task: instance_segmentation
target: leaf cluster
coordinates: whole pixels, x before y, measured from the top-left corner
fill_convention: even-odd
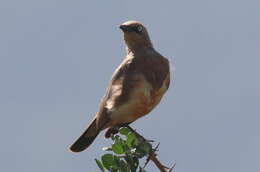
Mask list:
[[[139,165],[139,160],[146,156],[148,156],[151,151],[153,151],[152,149],[152,145],[148,142],[141,139],[136,136],[134,132],[133,132],[129,129],[125,127],[123,127],[119,129],[119,133],[115,135],[111,135],[113,136],[111,138],[113,142],[111,146],[103,148],[107,153],[103,154],[100,160],[96,159],[95,158],[96,163],[102,172],[105,172],[106,170],[110,172],[145,172],[143,168]]]

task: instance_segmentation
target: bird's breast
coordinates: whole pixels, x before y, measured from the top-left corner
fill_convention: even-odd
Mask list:
[[[119,124],[132,122],[141,117],[149,113],[160,101],[164,93],[165,93],[167,89],[166,80],[159,89],[154,89],[152,85],[147,81],[143,75],[140,75],[138,79],[135,82],[135,83],[128,93],[128,100],[117,107],[113,107],[113,109],[111,112],[111,125],[113,126]]]

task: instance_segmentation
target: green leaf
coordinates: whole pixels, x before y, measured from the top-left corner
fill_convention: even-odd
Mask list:
[[[130,133],[127,135],[127,139],[126,142],[129,147],[134,147],[135,145],[136,139],[137,139],[134,133],[130,132],[132,133]]]
[[[135,155],[139,158],[141,158],[147,155],[149,155],[150,152],[152,152],[152,145],[150,143],[146,142],[140,142],[136,147]]]
[[[128,128],[124,127],[123,127],[119,129],[120,134],[127,136],[129,132],[131,132]]]
[[[123,172],[128,172],[129,170],[127,163],[123,160],[120,160],[119,165],[120,170]]]
[[[139,148],[137,148],[135,152],[135,154],[138,158],[142,158],[148,154],[143,150]]]
[[[145,154],[149,154],[152,150],[152,147],[150,143],[144,142],[143,146],[142,144],[142,149],[147,153]]]
[[[115,166],[114,157],[112,154],[104,154],[101,158],[103,164],[106,169],[111,170],[109,169],[113,166]]]
[[[102,172],[105,172],[105,169],[101,161],[97,159],[95,159],[96,163]]]
[[[120,160],[119,157],[118,157],[114,155],[113,154],[114,164],[114,165],[110,167],[110,172],[119,172],[120,167],[119,164]]]
[[[117,172],[117,168],[116,168],[113,166],[111,166],[109,170],[111,172]]]
[[[119,143],[115,143],[112,145],[112,149],[114,153],[119,154],[123,154],[124,152],[123,146]]]

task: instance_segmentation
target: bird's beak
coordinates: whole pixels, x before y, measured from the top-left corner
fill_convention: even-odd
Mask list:
[[[130,31],[130,28],[128,26],[124,25],[120,25],[119,27],[123,32],[128,31]]]

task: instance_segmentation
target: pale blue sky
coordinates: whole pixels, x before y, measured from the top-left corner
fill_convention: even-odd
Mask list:
[[[135,122],[133,126],[146,137],[161,142],[159,157],[165,164],[177,163],[176,172],[260,172],[259,162],[260,158],[260,67],[260,0],[210,0],[140,1],[136,0],[92,1],[80,0],[76,1],[60,0],[0,0],[0,126],[1,141],[0,156],[0,171],[39,172],[79,172],[97,170],[94,159],[102,154],[102,147],[111,143],[104,139],[102,133],[88,150],[77,155],[68,152],[67,148],[81,133],[96,111],[112,73],[125,55],[125,49],[118,25],[128,20],[139,20],[147,26],[156,49],[171,60],[175,67],[174,82],[158,107],[149,115]],[[158,171],[151,164],[148,169],[152,172]]]

